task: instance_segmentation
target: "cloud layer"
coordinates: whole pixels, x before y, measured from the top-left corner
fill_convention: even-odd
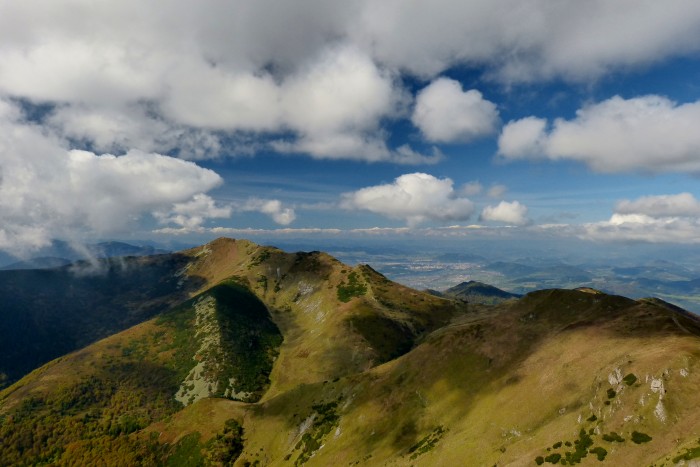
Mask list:
[[[580,109],[573,120],[556,119],[549,129],[547,120],[529,117],[508,123],[503,129],[498,142],[500,155],[507,159],[542,158],[555,160],[566,159],[582,161],[598,171],[605,172],[637,171],[646,172],[700,172],[700,134],[697,130],[700,126],[700,102],[678,104],[662,96],[650,95],[626,100],[618,96]]]
[[[412,98],[400,80],[406,74],[429,80],[458,65],[485,71],[485,76],[508,84],[561,78],[576,81],[593,80],[611,71],[636,67],[700,51],[700,5],[692,0],[638,1],[543,2],[539,0],[507,0],[496,5],[486,0],[428,2],[307,0],[284,5],[270,0],[221,2],[216,0],[168,0],[155,6],[133,0],[87,4],[78,0],[40,0],[36,2],[6,2],[0,22],[0,96],[56,105],[46,123],[99,152],[125,152],[132,148],[162,153],[179,148],[183,158],[213,157],[221,151],[221,134],[240,142],[232,151],[249,153],[264,149],[308,154],[314,157],[421,163],[431,160],[412,148],[388,148],[387,121],[408,116]],[[463,91],[455,81],[439,77],[418,95],[413,120],[429,142],[463,141],[492,132],[496,123],[496,109],[475,90]]]
[[[659,243],[673,243],[696,244],[700,243],[700,201],[687,192],[674,195],[664,195],[646,196],[633,200],[623,200],[617,203],[614,213],[608,221],[585,224],[581,227],[582,231],[578,234],[583,238],[602,241],[613,241]]]

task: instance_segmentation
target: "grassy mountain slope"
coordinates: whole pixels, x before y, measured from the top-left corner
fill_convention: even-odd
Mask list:
[[[367,266],[351,268],[320,252],[291,254],[243,241],[222,239],[181,254],[188,260],[182,270],[197,280],[198,294],[155,318],[47,364],[0,393],[0,457],[7,464],[45,462],[68,465],[104,459],[108,464],[197,465],[256,465],[535,465],[554,461],[587,465],[670,465],[700,455],[700,406],[700,323],[696,317],[657,299],[632,300],[588,289],[539,291],[497,306],[471,306],[435,297],[394,284]]]
[[[700,329],[696,319],[657,304],[577,291],[542,291],[491,313],[464,316],[451,325],[430,335],[424,343],[402,357],[360,375],[287,393],[253,408],[245,421],[250,436],[242,457],[252,459],[263,451],[272,465],[290,465],[313,451],[307,465],[355,464],[390,465],[535,465],[535,458],[568,452],[575,456],[582,429],[593,442],[582,459],[584,463],[599,463],[591,449],[604,448],[608,465],[645,465],[681,454],[681,446],[696,446],[699,432],[697,390],[700,379]],[[652,436],[651,442],[639,444],[632,441],[635,432]],[[615,431],[625,442],[607,441]],[[334,418],[323,414],[332,409]]]
[[[222,238],[183,253],[193,258],[187,273],[204,280],[205,287],[229,277],[248,287],[269,309],[273,319],[284,335],[278,363],[273,370],[271,395],[304,384],[333,379],[360,372],[407,352],[418,338],[446,323],[457,310],[454,303],[395,284],[367,266],[350,267],[322,252],[298,253],[290,254],[274,248],[259,246],[247,241]]]
[[[246,289],[232,282],[224,282],[160,316],[54,361],[30,374],[0,394],[0,436],[4,441],[0,449],[0,459],[9,464],[22,461],[31,464],[46,462],[69,463],[79,459],[86,461],[101,451],[117,454],[126,445],[149,456],[162,456],[166,450],[148,437],[140,438],[137,432],[203,398],[220,396],[252,402],[257,401],[269,385],[269,375],[282,338],[263,304]]]

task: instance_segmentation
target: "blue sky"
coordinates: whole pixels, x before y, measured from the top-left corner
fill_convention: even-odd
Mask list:
[[[24,257],[56,238],[77,242],[99,239],[151,239],[162,242],[203,242],[220,235],[284,242],[291,239],[374,238],[400,242],[410,238],[439,242],[564,240],[573,238],[598,244],[696,245],[700,239],[700,4],[693,1],[546,2],[539,0],[401,2],[397,1],[263,1],[171,0],[158,2],[57,0],[29,2],[3,1],[0,19],[0,250]]]

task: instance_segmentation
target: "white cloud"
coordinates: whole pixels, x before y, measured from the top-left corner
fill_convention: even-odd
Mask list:
[[[55,109],[47,119],[47,123],[52,129],[69,138],[82,142],[90,143],[95,150],[102,152],[122,152],[132,148],[137,148],[147,152],[166,152],[177,151],[179,157],[192,160],[215,157],[221,151],[221,141],[217,135],[209,131],[173,124],[155,116],[143,105],[129,105],[123,108],[116,106],[111,107],[82,105],[64,105]]]
[[[637,171],[646,172],[700,172],[700,134],[697,130],[700,125],[700,101],[680,105],[661,96],[650,95],[625,100],[617,95],[605,101],[579,109],[574,120],[556,119],[548,132],[544,120],[531,117],[508,123],[504,128],[499,140],[499,154],[508,159],[527,158],[571,159],[581,161],[601,172]]]
[[[528,208],[517,201],[510,202],[502,201],[497,206],[486,206],[483,210],[480,216],[480,220],[500,222],[513,225],[524,225],[529,223],[529,219],[527,218]]]
[[[623,215],[614,214],[609,221],[585,224],[581,227],[582,231],[578,233],[581,238],[600,241],[663,243],[700,244],[700,218],[683,218],[677,217],[655,218],[638,214]]]
[[[404,220],[410,227],[430,220],[442,222],[468,219],[474,211],[474,205],[469,199],[458,196],[453,187],[453,182],[450,178],[439,179],[431,175],[423,173],[413,173],[400,176],[391,184],[378,185],[364,188],[354,192],[344,194],[341,206],[347,209],[362,209],[391,218]]]
[[[199,193],[195,195],[191,200],[183,203],[175,203],[169,211],[158,211],[154,213],[155,217],[163,224],[174,224],[186,229],[194,230],[202,226],[205,221],[209,219],[222,218],[229,218],[232,213],[232,206],[219,206],[212,198],[207,195]]]
[[[468,141],[476,138],[494,133],[499,123],[499,115],[495,104],[483,98],[482,94],[477,90],[472,89],[465,92],[459,82],[448,78],[440,78],[430,83],[417,94],[415,107],[412,117],[412,121],[421,131],[427,140],[435,142],[445,142]]]
[[[281,225],[289,225],[297,218],[294,209],[288,207],[284,207],[280,200],[251,198],[241,205],[238,209],[239,211],[248,212],[259,212],[267,215],[271,217],[273,221]]]
[[[686,192],[674,195],[667,195],[647,196],[641,197],[635,200],[622,200],[618,202],[615,209],[616,213],[628,215],[629,214],[642,214],[653,218],[672,217],[700,217],[700,201],[695,198],[692,194]]]
[[[623,200],[617,203],[615,211],[609,220],[585,224],[579,227],[577,235],[582,238],[599,241],[696,244],[700,243],[700,202],[691,193],[682,193],[674,195],[643,196],[635,200]]]
[[[387,147],[386,121],[405,117],[410,101],[401,85],[401,75],[407,73],[431,80],[450,67],[463,66],[485,69],[488,75],[503,82],[528,82],[562,77],[577,81],[597,78],[611,71],[645,65],[700,51],[700,4],[692,0],[555,2],[536,0],[474,1],[437,0],[433,2],[306,0],[290,3],[267,0],[224,2],[216,0],[168,0],[157,5],[131,0],[90,4],[77,0],[4,1],[0,27],[0,96],[60,105],[53,122],[69,136],[91,140],[100,150],[133,149],[162,152],[193,138],[208,145],[208,149],[190,157],[210,157],[219,150],[213,131],[256,136],[256,142],[287,138],[280,150],[304,152],[313,156],[395,161],[399,153]],[[453,82],[441,77],[420,93],[414,119],[428,138],[437,141],[463,140],[482,134],[493,125],[495,109],[475,91],[464,92]],[[421,109],[439,117],[427,121]],[[263,144],[251,144],[248,149],[270,148]],[[484,119],[463,118],[477,114]]]
[[[396,0],[381,2],[366,2],[359,27],[351,29],[351,35],[367,47],[372,47],[380,60],[422,75],[433,76],[457,63],[483,64],[491,68],[494,77],[504,81],[531,81],[559,76],[575,80],[588,79],[602,75],[612,69],[650,63],[668,57],[697,51],[700,37],[700,5],[690,0],[674,0],[661,3],[650,1],[623,0],[614,2],[599,0],[583,2],[546,2],[539,0],[506,0],[496,4],[488,0],[464,2],[449,0],[409,3]]]
[[[19,254],[46,244],[53,238],[60,237],[68,238],[82,234],[107,234],[123,231],[144,215],[170,209],[175,203],[185,203],[219,185],[222,181],[218,174],[193,163],[171,157],[134,150],[119,156],[68,149],[65,141],[37,126],[24,123],[19,109],[13,104],[0,100],[0,219],[0,249]]]
[[[510,159],[531,158],[536,158],[545,157],[546,130],[547,120],[533,117],[525,117],[525,118],[510,122],[504,126],[498,140],[498,150],[500,155]]]

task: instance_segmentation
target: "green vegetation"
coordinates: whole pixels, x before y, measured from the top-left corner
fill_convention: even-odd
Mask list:
[[[608,389],[607,390],[607,395],[608,399],[612,399],[617,396],[615,395],[617,394],[615,390],[611,388],[610,388]]]
[[[73,384],[59,386],[45,396],[28,398],[6,418],[0,422],[0,458],[7,464],[39,464],[56,462],[66,456],[82,465],[92,465],[91,460],[103,455],[107,458],[118,453],[128,445],[135,455],[148,459],[162,456],[159,444],[131,435],[142,428],[177,411],[181,406],[171,398],[175,388],[173,372],[161,366],[142,361],[122,361],[117,364],[108,365],[95,375],[86,377]]]
[[[607,455],[607,450],[602,447],[598,446],[600,447],[595,447],[590,450],[589,452],[593,454],[596,454],[597,458],[599,461],[603,461]]]
[[[438,426],[429,434],[419,440],[419,441],[409,448],[408,452],[411,454],[410,459],[415,460],[419,456],[427,452],[431,451],[444,435],[446,431],[443,426]]]
[[[610,442],[620,442],[620,443],[625,441],[618,433],[614,432],[610,432],[609,434],[603,434],[602,436],[603,440]]]
[[[652,437],[647,434],[641,432],[633,431],[631,436],[631,440],[636,444],[640,444],[648,442],[652,440]]]
[[[685,449],[685,452],[677,456],[672,459],[674,463],[678,463],[682,460],[686,460],[684,461],[700,458],[700,445],[689,449]]]
[[[545,461],[543,456],[537,456],[535,459],[535,463],[538,465],[540,465],[544,464]]]
[[[340,418],[337,413],[338,401],[328,403],[315,405],[311,406],[314,412],[310,416],[314,418],[312,424],[295,446],[295,450],[301,451],[294,463],[295,467],[301,465],[308,461],[314,453],[321,447],[323,439],[334,428],[338,425]]]
[[[251,260],[248,266],[248,269],[252,269],[254,267],[259,265],[269,259],[271,255],[271,253],[268,249],[262,248],[259,254],[251,259]]]
[[[579,437],[571,443],[570,441],[559,441],[547,448],[547,451],[555,450],[559,449],[563,446],[570,447],[574,447],[574,451],[567,451],[563,453],[553,452],[545,457],[538,456],[535,460],[542,458],[543,462],[549,462],[555,464],[560,462],[564,465],[573,465],[581,462],[583,458],[587,457],[588,453],[594,453],[601,457],[601,451],[597,448],[591,449],[594,443],[592,438],[593,432],[592,428],[589,432],[582,428],[579,433]],[[608,455],[606,450],[605,455]]]
[[[239,457],[243,450],[244,444],[243,436],[244,432],[243,428],[237,420],[231,419],[225,422],[223,433],[219,434],[209,443],[208,448],[207,459],[212,462],[219,463],[224,466],[233,465],[233,462]]]
[[[597,416],[594,414],[593,414],[585,420],[588,420],[586,421],[593,422],[597,420]]]
[[[632,373],[628,373],[623,379],[623,380],[628,386],[632,386],[637,380],[637,376]]]
[[[348,282],[342,281],[337,288],[337,298],[342,302],[349,302],[353,298],[365,295],[367,291],[366,285],[360,281],[356,272],[351,272],[348,276]]]
[[[165,467],[188,467],[203,466],[205,462],[205,458],[202,453],[203,447],[200,441],[201,435],[196,432],[184,436],[174,447],[171,453],[167,457],[165,463]]]
[[[211,292],[216,300],[216,310],[222,338],[222,350],[225,356],[226,365],[220,368],[218,394],[224,395],[227,381],[235,379],[237,392],[245,392],[251,394],[245,399],[252,402],[259,399],[269,384],[269,376],[274,360],[278,353],[278,349],[282,342],[282,336],[278,328],[272,321],[264,304],[245,288],[233,282],[227,282],[212,288]]]
[[[264,304],[247,289],[232,279],[218,285],[201,295],[159,318],[158,323],[171,328],[173,339],[170,348],[175,352],[171,365],[182,382],[195,363],[193,358],[200,348],[203,335],[196,336],[195,315],[192,311],[197,301],[205,297],[213,297],[215,301],[215,313],[220,335],[220,345],[200,356],[210,381],[217,381],[218,385],[213,394],[221,398],[233,393],[245,394],[242,398],[247,401],[254,401],[259,399],[269,384],[269,375],[275,358],[282,341],[282,336],[278,328],[271,320]],[[231,381],[235,381],[235,387],[231,387]]]

